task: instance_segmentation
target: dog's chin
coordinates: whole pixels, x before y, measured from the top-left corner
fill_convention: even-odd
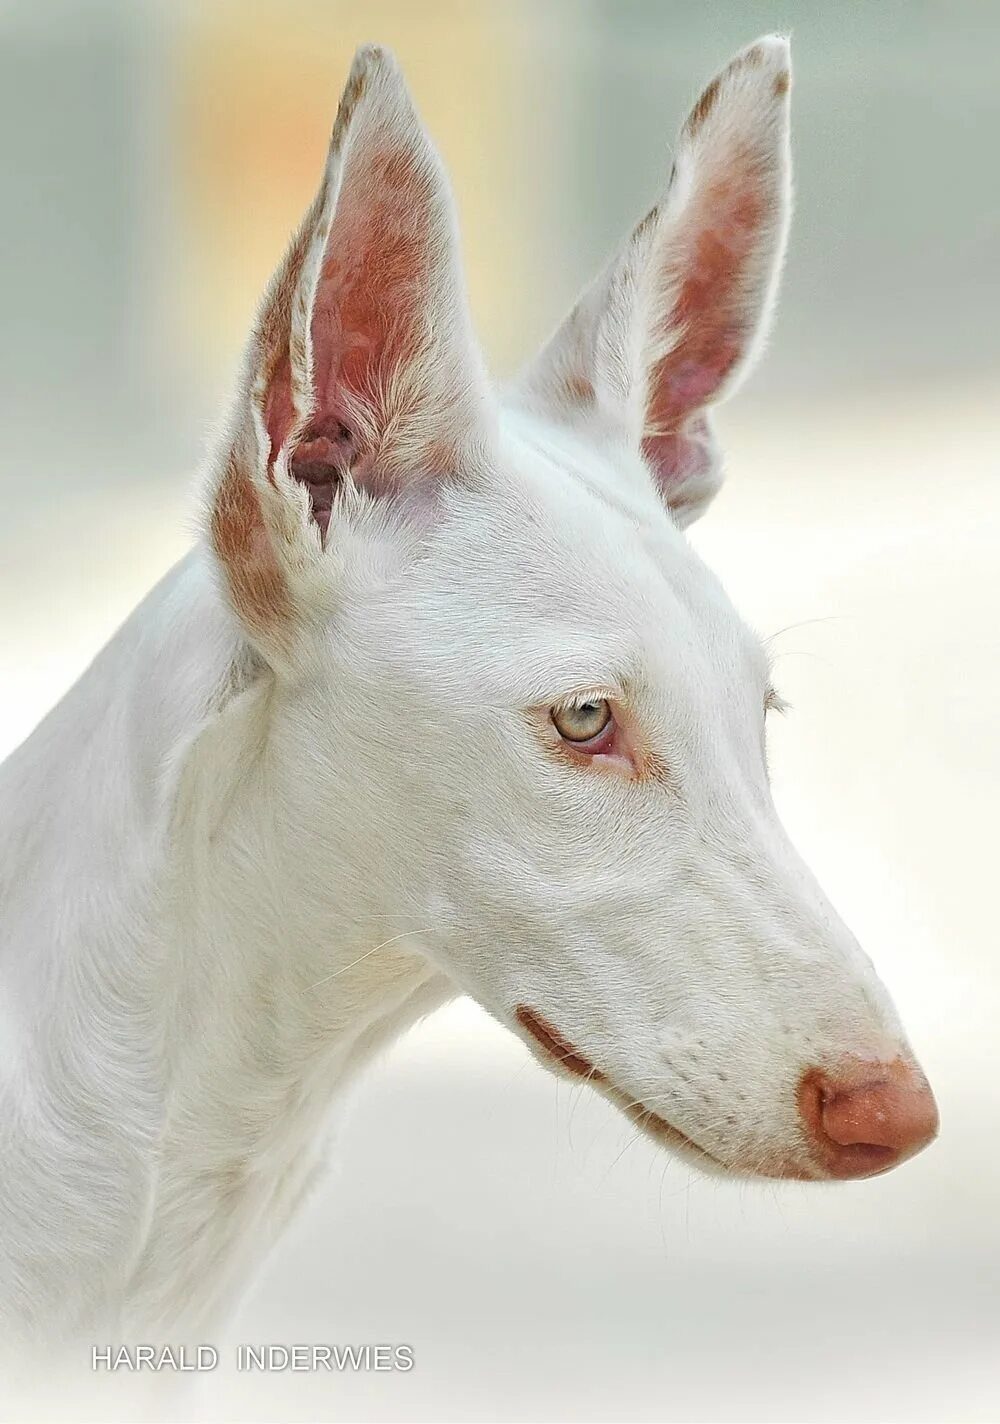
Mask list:
[[[605,1078],[598,1086],[598,1090],[659,1146],[664,1147],[675,1156],[709,1176],[733,1179],[749,1179],[814,1180],[816,1174],[791,1161],[779,1158],[771,1159],[760,1157],[751,1164],[742,1162],[737,1158],[722,1160],[658,1114],[631,1100]]]
[[[629,1119],[652,1141],[707,1175],[735,1179],[761,1178],[791,1180],[814,1180],[818,1175],[793,1160],[761,1156],[747,1164],[736,1158],[722,1160],[667,1120],[624,1092],[535,1011],[521,1005],[515,1011],[515,1018],[533,1041],[531,1047],[536,1057],[546,1066],[585,1080]]]
[[[748,1174],[734,1170],[658,1114],[629,1098],[606,1079],[599,1087],[599,1091],[649,1138],[682,1160],[709,1175],[729,1177]]]

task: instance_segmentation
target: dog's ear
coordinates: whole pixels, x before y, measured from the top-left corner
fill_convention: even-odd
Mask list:
[[[663,499],[680,525],[699,516],[721,483],[719,464],[709,425],[709,408],[732,391],[752,364],[766,332],[785,244],[790,208],[789,106],[790,58],[787,40],[766,36],[739,54],[705,89],[682,128],[668,191],[636,228],[618,256],[590,288],[517,385],[522,400],[558,419],[596,421],[642,448]]]
[[[412,482],[433,483],[461,471],[483,443],[490,419],[489,388],[471,330],[461,273],[453,205],[441,164],[417,118],[395,61],[382,49],[367,47],[357,53],[336,119],[321,187],[264,298],[247,353],[243,376],[210,496],[210,537],[235,610],[261,653],[276,666],[289,659],[303,627],[328,611],[334,593],[326,544],[334,545],[342,491],[360,488],[375,497],[391,495]]]

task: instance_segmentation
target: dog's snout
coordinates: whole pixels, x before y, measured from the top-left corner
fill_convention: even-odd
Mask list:
[[[888,1169],[925,1147],[938,1132],[938,1113],[933,1094],[922,1072],[912,1062],[899,1058],[887,1065],[848,1059],[835,1071],[809,1070],[799,1084],[799,1111],[811,1150],[828,1176],[839,1178],[865,1177]]]

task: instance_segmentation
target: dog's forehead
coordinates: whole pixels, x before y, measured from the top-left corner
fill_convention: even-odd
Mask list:
[[[606,604],[621,602],[627,605],[662,592],[672,549],[683,560],[682,538],[666,516],[640,460],[623,452],[620,463],[604,450],[573,433],[522,417],[507,420],[478,509],[478,517],[490,532],[483,536],[497,580],[508,580],[523,600],[529,589],[544,597],[561,588],[568,607],[581,602],[587,607],[598,593]]]
[[[502,468],[540,501],[552,505],[561,517],[594,520],[602,528],[610,516],[621,535],[627,530],[665,536],[678,548],[684,543],[663,506],[641,455],[625,439],[617,440],[605,429],[583,425],[578,429],[546,421],[516,410],[504,413],[497,456]]]
[[[520,605],[534,597],[550,609],[554,600],[568,617],[576,609],[584,623],[594,620],[643,633],[649,625],[688,624],[715,637],[728,631],[735,646],[753,640],[715,575],[707,568],[665,508],[641,455],[627,447],[517,415],[508,418],[497,470],[485,502],[487,520],[494,526],[489,541],[499,584],[506,583]]]
[[[435,543],[437,552],[421,567],[419,600],[437,630],[430,641],[444,642],[467,668],[491,669],[500,683],[515,675],[518,667],[566,684],[636,677],[643,682],[677,679],[686,670],[697,679],[708,663],[722,674],[753,667],[761,660],[759,645],[743,624],[715,576],[707,569],[663,507],[640,456],[519,419],[507,427],[487,477],[472,491],[461,492]]]

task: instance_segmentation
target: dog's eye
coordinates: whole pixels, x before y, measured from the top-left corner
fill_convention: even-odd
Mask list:
[[[583,702],[576,706],[554,708],[551,713],[553,724],[565,741],[576,744],[593,742],[608,728],[612,718],[611,706],[606,699]]]

